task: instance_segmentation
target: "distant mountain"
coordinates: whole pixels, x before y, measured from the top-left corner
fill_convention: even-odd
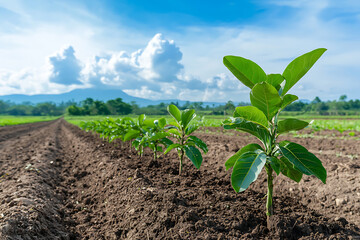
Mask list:
[[[185,101],[173,99],[167,100],[152,100],[141,98],[131,96],[119,89],[100,89],[88,88],[86,89],[77,89],[66,93],[58,94],[44,94],[32,95],[16,94],[0,96],[0,100],[13,102],[17,104],[25,102],[30,102],[35,104],[42,102],[51,102],[58,103],[70,101],[80,102],[88,98],[93,98],[94,100],[98,100],[105,101],[117,98],[122,98],[124,102],[129,103],[133,101],[137,103],[140,107],[151,105],[156,105],[162,102],[164,103],[177,102],[181,105],[185,104],[187,102]],[[214,105],[216,106],[225,103],[213,102],[207,102],[203,105]]]

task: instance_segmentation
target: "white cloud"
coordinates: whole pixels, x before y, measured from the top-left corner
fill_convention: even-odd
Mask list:
[[[160,34],[156,34],[148,43],[144,49],[140,49],[130,54],[123,51],[110,54],[103,56],[97,56],[90,62],[86,66],[82,72],[85,82],[98,86],[110,85],[119,87],[127,93],[131,95],[145,98],[156,99],[176,98],[183,95],[183,92],[192,89],[202,89],[206,88],[205,83],[197,79],[191,77],[185,74],[183,65],[181,63],[182,53],[173,40],[167,40]],[[197,93],[196,99],[202,99]]]
[[[49,57],[48,60],[51,66],[51,74],[48,81],[55,83],[66,85],[79,84],[83,84],[79,80],[82,67],[79,61],[74,54],[75,52],[72,46],[70,46],[64,49],[63,49],[58,53],[54,56]]]

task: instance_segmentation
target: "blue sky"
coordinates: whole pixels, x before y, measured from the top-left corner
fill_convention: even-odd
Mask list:
[[[238,55],[255,61],[268,73],[281,73],[292,59],[315,48],[324,47],[328,50],[309,72],[291,91],[302,99],[312,99],[317,95],[323,100],[338,99],[340,95],[345,94],[352,99],[359,98],[360,46],[360,1],[354,0],[343,1],[329,0],[302,0],[204,1],[97,1],[92,0],[74,1],[58,1],[36,0],[29,1],[7,0],[0,0],[0,95],[17,93],[28,94],[51,93],[62,93],[78,88],[118,88],[133,96],[155,99],[177,99],[196,101],[249,101],[249,90],[236,80],[222,64],[222,57],[226,55]]]

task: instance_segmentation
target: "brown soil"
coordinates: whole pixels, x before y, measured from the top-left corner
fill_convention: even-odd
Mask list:
[[[197,134],[207,142],[209,150],[199,171],[194,168],[187,159],[182,176],[178,177],[178,162],[176,153],[172,152],[154,161],[151,153],[147,151],[142,158],[130,151],[127,144],[120,143],[110,144],[100,139],[97,135],[85,132],[61,119],[56,121],[0,128],[0,239],[360,239],[360,183],[358,179],[360,168],[358,157],[359,141],[348,139],[344,140],[333,138],[295,138],[288,136],[290,140],[301,143],[319,156],[328,172],[328,178],[326,186],[313,177],[305,177],[299,184],[293,183],[282,176],[275,177],[274,202],[276,215],[272,217],[271,226],[267,228],[265,209],[266,180],[264,173],[243,193],[236,194],[229,183],[230,172],[225,172],[223,165],[226,159],[238,149],[254,140],[246,134],[228,131],[223,134],[221,128],[209,128]]]

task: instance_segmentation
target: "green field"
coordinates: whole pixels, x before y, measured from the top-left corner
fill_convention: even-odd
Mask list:
[[[319,116],[299,115],[298,118],[308,121],[314,120],[311,126],[312,129],[316,131],[319,130],[338,130],[339,132],[348,131],[360,131],[360,118],[357,116]],[[20,124],[43,121],[48,121],[53,120],[59,117],[39,116],[12,116],[4,115],[0,117],[0,126],[13,125]],[[221,122],[229,116],[215,115],[207,115],[205,116],[197,116],[196,120],[200,121],[200,126],[215,127],[221,126]],[[83,121],[100,120],[107,116],[64,116],[65,120],[73,124],[78,125]],[[171,119],[169,115],[165,116],[160,116],[152,115],[146,117],[149,119],[156,119],[164,117],[169,121]],[[114,118],[122,118],[126,116],[108,116]],[[130,117],[136,119],[136,115],[128,115],[125,117]],[[289,118],[292,116],[283,116],[281,118]]]
[[[59,116],[55,117],[51,116],[14,116],[4,115],[0,115],[0,126],[15,125],[29,123],[37,122],[54,120],[58,118],[59,118]]]
[[[348,131],[360,131],[360,120],[359,116],[336,116],[326,117],[318,115],[319,116],[299,115],[298,118],[308,121],[314,120],[311,125],[311,128],[316,131],[319,130],[338,130],[339,132]],[[213,127],[217,127],[221,126],[221,122],[229,116],[215,115],[207,115],[202,117],[198,116],[196,120],[200,121],[202,126]],[[106,117],[102,116],[66,116],[65,119],[69,122],[78,125],[83,121],[100,120]],[[147,118],[152,119],[156,119],[164,117],[170,122],[170,116],[153,116],[147,116]],[[136,115],[129,115],[126,117],[136,118]],[[121,118],[125,116],[109,116],[115,118]],[[292,117],[290,116],[282,116],[281,119]]]
[[[221,122],[225,119],[224,116],[206,116],[202,117],[198,116],[197,115],[196,120],[200,121],[201,126],[209,126],[216,127],[221,126]],[[86,121],[99,120],[104,119],[106,116],[65,116],[65,120],[71,123],[79,126],[79,125],[82,121]],[[168,123],[172,118],[168,115],[162,116],[164,115],[151,115],[146,117],[148,118],[146,119],[158,119],[163,117],[167,118],[166,119]],[[135,119],[138,117],[135,115],[127,115],[125,116],[107,116],[109,117],[114,118],[118,118],[129,117]]]

